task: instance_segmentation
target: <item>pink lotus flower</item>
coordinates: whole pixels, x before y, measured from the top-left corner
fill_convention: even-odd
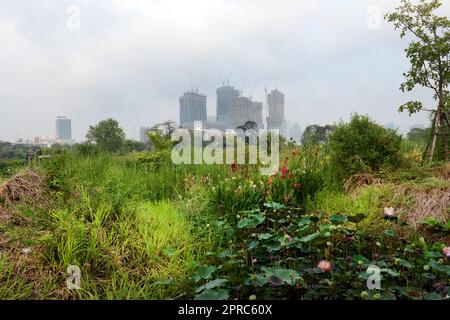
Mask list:
[[[326,260],[321,260],[323,261],[320,261],[317,267],[318,268],[326,272],[328,272],[332,271],[332,266],[331,262]]]
[[[450,247],[444,247],[442,250],[443,254],[447,257],[450,257]]]

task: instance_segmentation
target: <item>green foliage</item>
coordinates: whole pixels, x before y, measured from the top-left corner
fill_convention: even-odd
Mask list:
[[[159,131],[148,131],[147,134],[149,141],[150,144],[155,151],[161,151],[170,149],[173,145],[173,143],[171,140],[170,136],[166,135]]]
[[[402,194],[392,196],[395,185],[370,186],[351,196],[340,191],[337,176],[341,176],[340,168],[334,167],[328,145],[314,145],[283,149],[279,171],[269,177],[261,176],[257,166],[237,165],[172,165],[169,150],[118,156],[88,145],[87,150],[49,152],[50,156],[35,164],[37,170],[46,176],[49,190],[54,195],[43,209],[18,205],[14,207],[14,219],[9,223],[0,222],[0,233],[11,240],[17,248],[30,247],[32,253],[28,259],[14,259],[7,249],[0,259],[0,298],[111,299],[358,299],[442,299],[448,291],[449,266],[443,250],[448,232],[448,223],[428,219],[421,228],[429,237],[421,238],[400,220],[384,220],[382,213],[384,205],[407,208],[410,199]],[[79,265],[82,271],[82,289],[75,292],[64,289],[67,265]],[[382,289],[369,291],[366,284],[370,264],[382,268]]]
[[[352,216],[342,214],[328,215],[320,213],[306,215],[296,208],[274,203],[267,203],[264,211],[241,212],[237,222],[232,219],[218,223],[228,240],[222,249],[210,256],[210,264],[199,268],[194,274],[195,281],[203,284],[195,290],[195,299],[247,299],[252,296],[258,299],[367,299],[371,300],[386,299],[390,300],[420,297],[427,299],[431,297],[442,301],[450,288],[446,282],[450,272],[449,262],[443,259],[442,243],[428,244],[422,239],[404,241],[390,228],[395,226],[395,222],[388,222],[387,228],[380,234],[371,234],[355,229]],[[367,282],[371,273],[367,270],[375,266],[381,270],[381,288],[373,290],[367,289]],[[442,281],[442,286],[438,287],[430,284]]]
[[[397,166],[401,164],[402,158],[400,151],[402,138],[394,131],[383,127],[373,122],[366,116],[362,116],[355,114],[349,123],[340,123],[330,138],[331,153],[333,164],[348,176],[363,171],[371,171],[375,172],[386,166]]]
[[[431,135],[431,128],[421,129],[423,128],[413,128],[408,132],[407,137],[408,141],[421,146],[425,146],[429,140],[429,139]]]
[[[425,109],[423,103],[419,101],[410,101],[399,107],[400,112],[407,110],[410,115],[423,110],[431,112],[433,118],[432,133],[433,138],[438,138],[438,159],[448,160],[450,135],[449,103],[450,63],[449,59],[450,53],[450,20],[444,16],[439,16],[435,13],[442,5],[441,0],[420,0],[416,5],[409,0],[402,0],[401,5],[392,13],[386,15],[386,19],[394,24],[395,28],[399,30],[402,38],[408,35],[413,35],[413,40],[406,49],[406,55],[410,62],[410,69],[404,74],[405,82],[401,84],[400,89],[404,92],[408,92],[419,86],[432,90],[434,99],[438,102],[436,108],[431,110]],[[434,159],[436,145],[432,143],[430,160]]]
[[[88,132],[86,136],[87,141],[91,143],[95,143],[100,149],[111,152],[116,152],[120,150],[124,145],[125,141],[125,133],[116,120],[110,118],[105,120],[101,121],[95,126],[90,126]]]
[[[328,141],[330,134],[334,131],[336,127],[333,125],[327,125],[323,126],[317,125],[309,125],[305,130],[302,137],[301,143],[304,145],[318,144],[325,143]]]
[[[139,153],[135,156],[136,161],[139,165],[143,165],[146,166],[151,169],[157,170],[164,166],[170,165],[171,159],[171,155],[169,151],[165,150],[161,151],[149,152],[145,152]]]
[[[411,64],[410,70],[405,73],[406,80],[401,86],[401,91],[411,91],[417,85],[434,90],[435,99],[439,100],[440,106],[447,98],[449,93],[447,89],[450,79],[450,66],[448,58],[450,54],[450,22],[447,17],[438,16],[435,12],[443,4],[438,0],[422,0],[416,5],[407,0],[401,0],[401,6],[397,8],[395,12],[386,15],[387,20],[394,23],[395,28],[400,30],[402,38],[408,34],[412,34],[416,40],[411,42],[406,51],[407,56]],[[420,111],[423,107],[422,103],[415,101],[411,101],[401,107],[401,111],[407,109],[411,114]]]

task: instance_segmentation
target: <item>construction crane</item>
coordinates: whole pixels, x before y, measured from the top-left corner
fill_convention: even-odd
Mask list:
[[[266,112],[266,116],[269,117],[269,112],[268,95],[268,86],[270,82],[271,81],[268,81],[265,86],[264,88],[265,96],[265,102]]]
[[[205,82],[207,78],[207,75],[205,74],[202,79],[199,83],[197,87],[197,91],[200,91],[200,89]]]
[[[247,73],[244,79],[244,81],[241,87],[240,95],[241,94],[242,96],[245,90],[245,86],[247,82],[248,78],[248,73]]]
[[[218,75],[221,81],[223,87],[224,85],[225,87],[225,81],[220,72],[218,72]]]
[[[257,85],[259,81],[259,76],[258,74],[256,81],[255,80],[255,85],[252,92],[251,93],[250,97],[249,95],[250,100],[254,100],[253,99],[256,89]]]
[[[231,79],[233,75],[233,73],[230,73],[230,76],[227,78],[226,79],[222,77],[221,73],[219,72],[218,74],[222,84],[222,86],[229,86]]]

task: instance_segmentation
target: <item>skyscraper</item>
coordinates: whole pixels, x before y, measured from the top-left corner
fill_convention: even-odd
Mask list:
[[[232,97],[230,101],[229,116],[230,114],[229,125],[229,129],[236,129],[237,127],[245,125],[246,122],[251,121],[256,123],[258,129],[263,129],[264,127],[262,114],[263,104],[259,102],[254,101],[246,97],[241,96],[239,97]]]
[[[207,106],[206,108],[207,100],[207,96],[200,94],[196,91],[187,91],[180,99],[180,125],[184,127],[192,127],[195,121],[201,121],[206,124],[207,120]]]
[[[286,125],[284,109],[285,105],[285,95],[276,89],[271,91],[267,96],[268,112],[267,120],[267,124],[268,130],[273,129],[278,129],[281,135],[286,136]]]
[[[239,97],[240,92],[233,87],[228,85],[226,85],[217,89],[216,94],[217,92],[217,123],[221,125],[226,128],[229,128],[230,124],[230,116],[229,114],[230,104],[233,97]]]
[[[56,120],[56,140],[60,140],[62,142],[69,142],[72,140],[71,129],[71,119],[68,118],[63,116],[58,116]]]

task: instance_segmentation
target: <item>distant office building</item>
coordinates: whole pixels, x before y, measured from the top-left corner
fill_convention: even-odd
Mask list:
[[[246,122],[251,121],[256,123],[259,130],[264,128],[262,112],[263,108],[263,104],[259,102],[254,101],[246,97],[239,96],[241,97],[232,97],[230,101],[229,116],[229,129],[236,129],[237,127],[245,125]]]
[[[205,123],[207,122],[207,106],[206,108],[207,100],[207,96],[200,94],[196,91],[187,91],[180,99],[180,125],[183,127],[188,127],[192,126],[195,121],[201,121]]]
[[[140,142],[145,143],[149,142],[148,141],[148,138],[147,133],[148,131],[149,133],[150,129],[149,127],[141,127],[140,130]]]
[[[58,140],[62,142],[69,142],[72,140],[72,136],[71,131],[72,131],[71,124],[71,119],[67,118],[68,117],[58,116],[56,120],[56,140]]]
[[[286,125],[284,108],[285,108],[285,95],[276,89],[271,91],[267,96],[268,111],[267,122],[267,130],[274,129],[278,129],[281,135],[286,136]]]
[[[216,92],[217,94],[217,111],[216,113],[217,123],[226,128],[229,128],[230,122],[230,104],[232,99],[240,96],[240,92],[233,87],[226,84],[225,86],[218,88]]]

